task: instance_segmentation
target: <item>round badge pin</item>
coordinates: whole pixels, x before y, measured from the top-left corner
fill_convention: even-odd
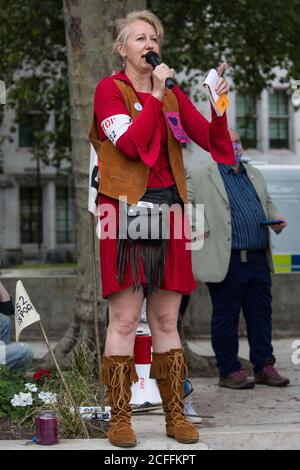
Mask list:
[[[134,107],[137,111],[141,111],[143,109],[141,104],[140,103],[136,103],[135,102]]]

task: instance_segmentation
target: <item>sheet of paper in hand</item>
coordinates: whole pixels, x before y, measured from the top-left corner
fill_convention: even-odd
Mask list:
[[[175,138],[179,141],[183,143],[190,143],[190,140],[188,136],[184,130],[181,123],[180,118],[179,112],[166,112],[165,114],[166,118]]]
[[[216,85],[219,77],[218,73],[215,69],[211,69],[208,74],[203,84],[207,91],[210,101],[216,112],[217,116],[222,116],[227,108],[229,104],[229,99],[227,94],[218,95],[215,90]]]

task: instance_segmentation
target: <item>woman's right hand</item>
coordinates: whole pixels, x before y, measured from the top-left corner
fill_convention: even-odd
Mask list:
[[[174,78],[174,73],[175,73],[174,69],[170,69],[166,64],[162,63],[153,70],[152,75],[153,79],[153,83],[152,96],[160,100],[162,100],[164,95],[166,91],[166,87],[165,83],[168,77],[169,78]]]

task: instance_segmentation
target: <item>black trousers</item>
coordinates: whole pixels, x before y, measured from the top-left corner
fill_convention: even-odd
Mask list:
[[[221,377],[225,377],[230,373],[240,369],[241,365],[238,359],[239,342],[238,329],[240,313],[242,308],[246,322],[248,338],[250,349],[250,360],[254,367],[254,373],[259,372],[268,363],[275,364],[275,359],[273,355],[272,338],[272,297],[271,290],[272,284],[270,272],[265,251],[247,252],[247,261],[243,260],[240,251],[233,250],[228,273],[224,281],[220,283],[208,283],[213,308],[211,332],[212,336],[212,345],[217,359],[217,363]]]

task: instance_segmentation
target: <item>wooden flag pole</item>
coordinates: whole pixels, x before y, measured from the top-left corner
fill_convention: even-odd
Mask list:
[[[59,365],[52,350],[51,346],[49,342],[45,331],[41,322],[39,320],[38,324],[42,334],[44,338],[51,356],[60,378],[64,386],[69,397],[71,403],[74,408],[75,413],[77,414],[79,418],[86,437],[88,439],[90,438],[86,425],[80,413],[80,411],[75,403],[68,386],[63,375]]]
[[[94,320],[95,336],[96,348],[96,352],[98,360],[98,373],[100,389],[100,402],[101,410],[105,411],[104,395],[103,386],[101,378],[101,361],[102,363],[101,354],[101,350],[99,330],[98,315],[97,285],[96,264],[95,224],[94,220],[94,216],[92,213],[90,216],[90,255],[92,276],[93,288],[93,300]]]

